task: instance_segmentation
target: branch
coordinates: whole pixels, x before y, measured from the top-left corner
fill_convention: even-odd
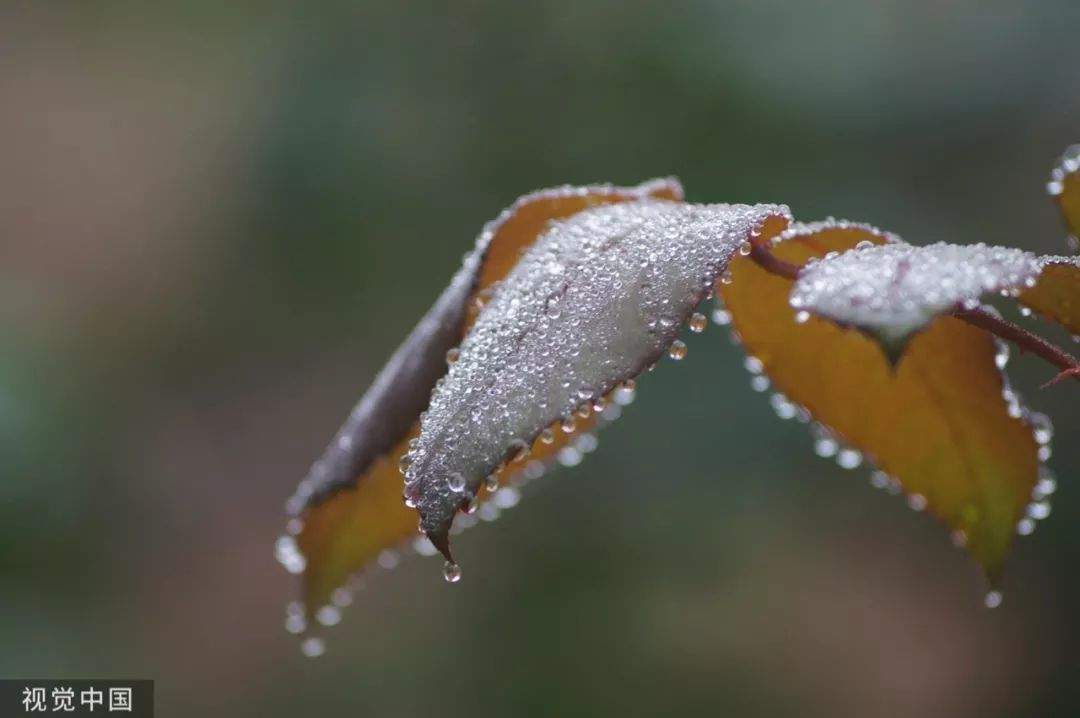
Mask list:
[[[778,258],[770,252],[769,239],[762,237],[754,237],[751,241],[751,251],[750,256],[757,264],[770,273],[793,280],[797,279],[802,267]]]
[[[1070,377],[1080,380],[1080,362],[1073,356],[1057,346],[1011,322],[1005,320],[981,309],[957,310],[953,315],[972,325],[983,329],[1018,346],[1023,351],[1030,351],[1062,371],[1043,386],[1044,388],[1064,379]]]

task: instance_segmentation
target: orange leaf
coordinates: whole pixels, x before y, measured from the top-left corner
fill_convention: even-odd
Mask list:
[[[748,354],[757,359],[783,397],[779,403],[788,409],[799,404],[831,432],[819,453],[834,454],[837,441],[861,452],[906,491],[913,508],[926,508],[952,528],[955,541],[963,543],[995,583],[1017,527],[1032,496],[1039,470],[1038,445],[1024,414],[994,363],[998,352],[994,337],[953,317],[939,316],[913,338],[895,371],[877,343],[856,330],[842,328],[823,318],[800,316],[798,323],[788,300],[793,281],[766,272],[747,257],[731,262],[731,284],[720,289],[734,325]],[[780,259],[801,265],[811,258],[851,249],[861,241],[884,244],[887,236],[872,228],[843,222],[789,228],[771,251]]]
[[[1071,235],[1073,244],[1075,249],[1080,233],[1080,144],[1067,148],[1052,171],[1047,187],[1049,193],[1053,196],[1059,207],[1066,225]]]
[[[553,220],[565,218],[591,206],[648,198],[682,200],[682,188],[675,179],[661,179],[626,188],[607,185],[577,188],[569,186],[535,192],[521,198],[485,227],[463,268],[390,360],[289,502],[289,533],[277,542],[278,557],[290,571],[302,574],[303,608],[292,608],[288,626],[299,633],[312,617],[327,623],[337,622],[336,610],[324,606],[348,601],[347,591],[336,592],[352,574],[379,558],[384,565],[396,563],[396,551],[417,535],[417,513],[404,505],[398,461],[418,432],[417,417],[427,405],[432,388],[446,370],[447,352],[459,343],[493,284],[505,277],[520,255]],[[572,461],[574,448],[565,445],[595,426],[597,416],[579,417],[573,434],[557,431],[551,443],[537,440],[527,468],[533,475],[562,450],[563,461]],[[498,476],[500,485],[509,484],[508,474],[519,474],[526,464],[512,464]],[[431,545],[424,539],[415,545],[425,552]],[[482,501],[494,495],[488,491],[477,498]]]
[[[1018,301],[1047,318],[1058,322],[1074,335],[1080,335],[1080,258],[1053,258],[1045,260],[1046,264],[1034,287],[1023,291],[1018,297]]]

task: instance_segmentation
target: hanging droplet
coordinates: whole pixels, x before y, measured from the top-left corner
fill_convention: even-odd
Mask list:
[[[576,423],[573,417],[566,417],[561,423],[561,428],[564,433],[573,433],[576,428]]]
[[[984,598],[984,605],[988,608],[996,608],[1002,604],[1003,596],[1001,592],[996,590],[992,590],[987,593]]]
[[[800,310],[795,315],[795,322],[801,324],[806,323],[810,318],[810,313],[804,310]]]
[[[668,354],[671,359],[678,361],[682,360],[686,355],[688,350],[686,344],[680,340],[677,339],[673,341],[668,350]]]
[[[403,475],[405,475],[410,467],[412,462],[412,458],[409,454],[405,454],[399,459],[398,466],[399,472]]]
[[[703,313],[696,312],[691,315],[688,324],[689,330],[695,333],[700,333],[704,331],[707,325],[707,319]]]
[[[449,583],[456,583],[460,581],[462,573],[458,564],[448,561],[444,563],[443,572],[444,579]]]
[[[542,430],[539,437],[542,443],[546,444],[550,444],[554,442],[555,438],[555,432],[549,427]]]
[[[741,256],[748,256],[752,251],[752,244],[748,241],[744,241],[739,245],[738,252]]]
[[[499,486],[499,479],[497,473],[493,473],[484,478],[484,485],[487,490],[492,493],[498,490]]]
[[[301,651],[304,656],[311,658],[322,656],[325,652],[325,644],[322,638],[314,637],[310,637],[301,642]]]
[[[455,363],[458,359],[460,355],[460,351],[458,347],[454,347],[446,351],[446,356],[445,356],[447,364],[451,365]]]

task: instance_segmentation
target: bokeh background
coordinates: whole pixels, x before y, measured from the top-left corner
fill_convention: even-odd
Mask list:
[[[694,201],[786,201],[802,220],[834,215],[873,222],[915,241],[990,241],[1046,252],[1064,252],[1063,230],[1043,187],[1052,159],[1080,135],[1080,8],[1074,0],[830,3],[814,7],[773,1],[664,4],[620,1],[409,3],[349,1],[296,4],[6,2],[0,9],[0,676],[143,676],[157,679],[159,715],[264,716],[341,715],[690,715],[702,710],[736,716],[1074,716],[1080,713],[1080,504],[1077,388],[1036,389],[1050,370],[1030,359],[1014,361],[1014,376],[1033,406],[1056,417],[1059,488],[1051,517],[1016,545],[999,610],[984,609],[979,573],[935,522],[867,484],[867,470],[846,472],[813,456],[803,426],[778,421],[741,368],[742,356],[716,327],[691,341],[688,360],[649,375],[624,418],[603,432],[598,453],[531,486],[520,507],[458,539],[465,579],[448,587],[436,560],[414,558],[371,576],[318,660],[304,659],[281,623],[295,584],[271,557],[286,498],[386,358],[445,284],[482,224],[521,193],[546,185],[680,176]]]

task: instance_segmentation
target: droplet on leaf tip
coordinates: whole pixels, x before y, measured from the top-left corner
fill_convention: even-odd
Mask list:
[[[451,583],[456,583],[460,581],[462,573],[459,565],[453,562],[448,561],[444,563],[443,572],[443,576],[446,582]]]
[[[987,592],[984,598],[984,605],[988,608],[996,608],[1000,606],[1003,600],[1002,592],[995,590]]]

